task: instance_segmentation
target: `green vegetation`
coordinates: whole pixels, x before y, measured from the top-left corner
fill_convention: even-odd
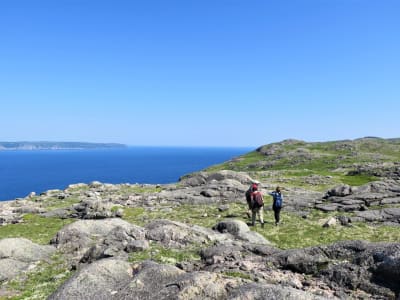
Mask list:
[[[252,279],[250,275],[246,273],[235,271],[229,271],[225,272],[222,272],[222,274],[230,277],[241,278],[250,280]]]
[[[398,139],[365,138],[352,141],[344,141],[309,143],[301,141],[284,141],[263,146],[254,151],[241,156],[237,159],[207,168],[205,171],[213,172],[225,169],[237,171],[244,171],[250,173],[257,173],[252,177],[256,178],[261,175],[263,180],[278,184],[289,186],[298,186],[313,190],[320,190],[336,184],[348,184],[356,186],[364,184],[379,179],[369,174],[358,174],[350,177],[348,173],[355,170],[357,166],[386,162],[391,163],[400,161],[400,143]],[[324,183],[315,184],[308,179],[311,175],[318,176],[330,176],[331,180]],[[279,177],[275,176],[279,173]]]
[[[339,215],[351,215],[351,213],[326,213],[316,210],[312,210],[306,220],[294,213],[282,211],[281,216],[283,224],[280,226],[275,226],[273,221],[274,219],[272,210],[265,210],[264,217],[266,223],[263,229],[259,225],[251,228],[259,233],[279,248],[285,249],[306,247],[332,243],[338,241],[359,239],[374,242],[381,241],[394,242],[400,240],[400,232],[396,227],[368,225],[364,223],[355,223],[348,227],[340,226],[325,228],[322,227],[324,220],[332,216]],[[229,210],[221,213],[216,205],[206,205],[190,206],[183,205],[166,211],[164,207],[153,211],[148,211],[141,208],[126,208],[124,219],[135,224],[142,226],[146,223],[159,218],[193,224],[209,228],[217,224],[218,221],[227,218],[232,218],[248,222],[245,212],[245,203],[234,203],[229,205]],[[147,258],[149,254],[144,253]]]
[[[42,262],[32,271],[22,275],[13,280],[8,283],[8,289],[13,292],[14,296],[9,297],[4,299],[16,300],[23,299],[45,299],[49,296],[66,280],[74,273],[69,271],[66,266],[64,260],[61,255],[55,254],[52,258],[50,262]]]
[[[23,219],[23,222],[18,224],[11,224],[3,226],[0,226],[0,239],[14,237],[19,237],[29,239],[34,242],[40,244],[49,244],[50,241],[61,228],[66,225],[73,222],[73,219],[47,218],[34,214],[26,214]]]

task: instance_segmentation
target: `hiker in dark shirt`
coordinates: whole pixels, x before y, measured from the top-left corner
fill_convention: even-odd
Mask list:
[[[252,222],[251,223],[252,226],[255,226],[256,215],[257,217],[257,214],[261,224],[262,229],[264,227],[263,212],[263,208],[264,206],[262,193],[258,190],[258,187],[255,183],[253,186],[253,191],[251,195],[251,204],[252,210],[251,208],[252,213],[251,218]]]
[[[257,189],[258,189],[259,182],[254,180],[248,189],[245,193],[248,209],[246,213],[248,218],[250,219],[252,214],[252,196],[251,196],[253,192]]]
[[[279,224],[280,220],[280,213],[283,203],[283,195],[282,195],[280,187],[278,186],[275,191],[267,194],[271,195],[273,198],[273,203],[272,207],[274,211],[275,223],[276,227]]]

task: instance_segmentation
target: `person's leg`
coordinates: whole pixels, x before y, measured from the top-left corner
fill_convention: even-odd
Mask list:
[[[248,207],[248,209],[246,213],[249,219],[250,219],[252,215],[251,202],[252,201],[247,201]]]
[[[263,207],[262,206],[259,210],[259,216],[260,222],[262,227],[264,227],[263,211]]]
[[[275,224],[277,225],[280,221],[280,208],[274,208]]]
[[[251,217],[252,220],[252,226],[255,226],[256,214],[257,213],[256,209],[252,209],[251,214],[252,219]]]

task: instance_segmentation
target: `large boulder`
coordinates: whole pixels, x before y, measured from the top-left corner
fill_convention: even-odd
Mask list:
[[[40,245],[36,244],[29,240],[24,238],[7,238],[0,240],[0,259],[11,258],[23,262],[30,262],[42,260],[49,257],[55,250],[55,248],[51,246],[45,245]]]
[[[117,293],[120,291],[121,287],[129,283],[133,277],[133,271],[131,265],[126,261],[114,259],[103,259],[85,266],[79,270],[69,279],[56,290],[48,299],[53,300],[87,299],[115,299]]]
[[[90,220],[80,220],[65,226],[54,236],[50,243],[54,245],[65,253],[71,255],[73,260],[78,260],[91,261],[103,257],[115,256],[122,251],[125,251],[130,243],[135,240],[145,240],[145,233],[144,229],[120,219],[116,218],[114,219]]]
[[[270,245],[271,243],[267,240],[260,234],[256,232],[250,230],[246,223],[242,221],[238,220],[223,220],[214,226],[213,229],[219,232],[224,233],[228,233],[232,235],[234,239],[236,239],[244,241],[255,244],[259,244]]]
[[[36,262],[49,259],[54,252],[56,248],[46,245],[38,245],[27,239],[21,238],[8,238],[0,240],[0,282],[4,280],[8,280],[13,278],[22,272],[31,268]]]
[[[224,239],[224,236],[220,235],[209,229],[200,226],[194,225],[190,225],[174,221],[166,220],[155,220],[145,226],[147,239],[159,242],[166,246],[171,247],[178,247],[178,248],[193,244],[206,244],[212,241]]]

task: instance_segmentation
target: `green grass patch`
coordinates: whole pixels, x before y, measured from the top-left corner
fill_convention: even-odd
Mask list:
[[[222,274],[230,277],[239,278],[250,280],[252,279],[250,275],[249,274],[237,271],[228,271],[220,273]]]
[[[344,175],[342,176],[341,177],[341,181],[345,184],[347,184],[353,186],[360,186],[373,181],[379,180],[380,179],[374,176],[362,175]]]
[[[0,226],[0,239],[5,238],[17,237],[26,238],[36,243],[41,244],[49,244],[49,242],[62,227],[66,225],[75,221],[74,219],[46,218],[35,214],[26,214],[23,218],[23,223],[4,225],[6,226]]]
[[[253,151],[238,157],[238,159],[233,162],[232,161],[223,163],[221,164],[215,165],[205,169],[205,171],[211,172],[215,172],[223,170],[233,170],[237,171],[244,170],[248,169],[248,165],[250,165],[258,162],[265,159],[265,156],[260,153],[256,151]]]
[[[29,272],[25,273],[5,284],[6,288],[17,296],[8,297],[7,299],[17,300],[21,299],[45,299],[49,296],[66,280],[74,273],[69,271],[65,264],[65,260],[61,256],[56,254],[52,258],[50,262],[41,262],[36,268]]]
[[[80,202],[80,199],[79,199],[75,197],[68,197],[64,199],[52,198],[47,199],[41,203],[44,205],[42,206],[46,207],[47,210],[52,210],[62,208],[72,207],[71,206]]]
[[[369,225],[365,223],[353,223],[351,227],[347,227],[339,225],[327,228],[322,227],[323,220],[339,214],[344,215],[344,213],[334,212],[336,213],[325,213],[314,210],[306,220],[294,214],[282,211],[281,216],[283,224],[275,226],[273,221],[274,219],[272,211],[266,211],[264,218],[266,221],[265,227],[256,226],[254,230],[260,233],[267,239],[272,242],[278,247],[282,249],[302,248],[306,247],[332,243],[344,240],[364,240],[372,242],[395,242],[400,240],[400,232],[397,228],[389,226],[379,226]]]
[[[334,213],[326,213],[313,209],[306,220],[296,214],[288,212],[283,209],[281,215],[283,224],[279,226],[274,226],[274,220],[273,211],[269,210],[265,210],[264,215],[264,219],[266,223],[264,228],[260,227],[259,223],[250,229],[259,233],[278,247],[284,249],[299,248],[331,243],[343,240],[352,240],[359,239],[374,242],[380,241],[393,242],[400,240],[400,231],[396,228],[385,226],[375,226],[364,223],[354,223],[351,227],[347,227],[339,225],[329,228],[322,228],[323,220],[336,215],[344,215],[351,216],[353,213],[332,212]],[[241,220],[247,223],[249,221],[246,216],[246,204],[243,200],[243,203],[230,203],[228,211],[220,212],[217,205],[183,205],[166,211],[162,208],[152,211],[148,211],[142,208],[126,208],[124,219],[141,226],[156,219],[166,219],[179,222],[211,228],[220,221],[227,218]],[[136,255],[144,255],[148,258],[146,253]]]

